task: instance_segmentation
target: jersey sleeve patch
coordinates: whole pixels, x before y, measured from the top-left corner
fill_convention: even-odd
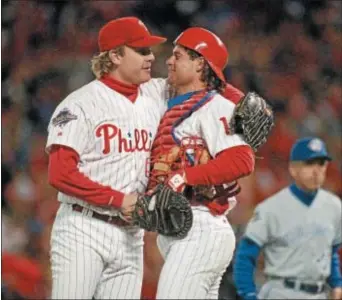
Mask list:
[[[71,113],[71,111],[67,108],[63,108],[52,120],[52,125],[55,126],[62,128],[69,122],[77,119],[77,116]]]

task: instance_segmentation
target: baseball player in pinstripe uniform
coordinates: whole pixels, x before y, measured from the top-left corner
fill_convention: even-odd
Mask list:
[[[150,168],[150,149],[161,118],[167,109],[168,85],[166,79],[150,79],[151,66],[154,60],[150,47],[166,40],[163,38],[151,35],[143,23],[132,16],[111,21],[102,28],[99,34],[100,54],[92,59],[92,69],[97,79],[69,95],[57,108],[52,117],[48,129],[49,133],[46,148],[50,158],[49,181],[59,192],[58,198],[61,203],[52,231],[51,242],[51,258],[53,282],[52,298],[61,299],[89,299],[93,297],[97,299],[128,299],[139,298],[142,280],[143,240],[143,231],[130,225],[129,220],[137,199],[137,194],[145,192]],[[223,94],[230,99],[227,112],[228,116],[232,113],[234,102],[243,95],[228,84],[223,86]],[[243,142],[241,137],[236,137],[229,145],[242,145],[245,153],[241,153],[249,163],[253,165],[254,159],[247,145]],[[249,166],[239,171],[234,169],[232,179],[248,173],[253,166]],[[228,119],[220,118],[222,129],[228,135]],[[233,206],[226,203],[222,209],[227,210]],[[221,217],[222,227],[230,228]],[[227,232],[231,238],[231,229]]]
[[[166,41],[163,37],[152,36],[142,22],[138,18],[128,17],[108,22],[99,33],[99,41],[100,54],[92,59],[92,69],[97,79],[84,86],[67,96],[56,109],[49,124],[46,149],[49,154],[49,183],[59,191],[58,198],[61,203],[53,228],[51,237],[52,299],[140,299],[143,270],[143,231],[127,222],[137,199],[137,193],[145,192],[148,179],[148,164],[151,146],[161,117],[166,109],[165,80],[151,79],[151,68],[154,58],[150,47]]]
[[[239,295],[244,299],[327,299],[326,284],[331,286],[333,299],[342,299],[342,279],[337,251],[342,241],[342,217],[341,200],[335,195],[321,188],[325,180],[328,163],[331,159],[327,151],[325,143],[320,138],[302,138],[297,141],[292,148],[290,156],[289,171],[295,182],[267,199],[256,207],[254,216],[247,226],[245,234],[238,247],[234,266],[234,279]],[[261,250],[264,252],[265,262],[265,273],[267,280],[258,294],[254,283],[253,276],[257,258]]]
[[[228,100],[219,94],[225,87],[225,80],[222,71],[227,62],[228,52],[221,40],[213,33],[203,28],[193,27],[185,31],[175,40],[173,52],[167,62],[168,68],[168,81],[175,90],[175,97],[168,100],[168,109],[162,120],[152,147],[152,161],[153,167],[149,187],[153,188],[155,183],[162,182],[183,193],[185,186],[209,185],[213,186],[233,182],[238,178],[250,174],[254,166],[254,154],[252,149],[239,134],[231,134],[229,125],[236,103],[244,96],[241,92],[231,87],[231,92]],[[223,194],[210,202],[197,202],[189,195],[193,210],[194,219],[192,228],[188,235],[183,239],[159,235],[157,241],[161,253],[165,261],[158,282],[157,299],[217,299],[221,277],[231,260],[235,246],[235,237],[232,229],[226,218],[227,212],[235,206],[235,198]],[[197,143],[206,145],[209,155],[213,159],[202,164],[168,171],[161,173],[159,166],[169,162],[174,153],[183,145],[189,145],[187,154],[188,162],[194,157]]]

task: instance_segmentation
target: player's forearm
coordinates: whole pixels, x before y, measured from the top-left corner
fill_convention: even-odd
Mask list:
[[[331,267],[331,271],[330,276],[329,276],[327,281],[329,285],[333,288],[340,287],[342,287],[342,278],[340,266],[340,261],[338,251],[338,250],[340,246],[341,245],[337,246],[338,245],[334,246],[332,250]]]
[[[114,190],[107,186],[104,186],[93,181],[80,172],[77,167],[79,158],[77,153],[73,150],[67,147],[55,146],[51,151],[49,157],[49,183],[58,190],[66,194],[83,200],[91,204],[106,206],[121,207],[123,200],[124,194],[118,191]]]
[[[233,279],[239,295],[243,299],[257,299],[257,295],[256,288],[254,281],[254,273],[256,265],[256,261],[261,249],[258,245],[251,240],[247,238],[243,238],[240,242],[237,249],[233,269]]]
[[[254,169],[255,161],[253,150],[248,145],[241,145],[224,150],[214,159],[205,164],[187,168],[185,169],[186,181],[188,185],[218,185],[236,180],[252,173]]]

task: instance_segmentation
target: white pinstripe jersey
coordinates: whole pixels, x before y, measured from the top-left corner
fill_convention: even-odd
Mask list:
[[[100,81],[95,80],[77,90],[66,97],[57,107],[48,126],[48,139],[46,147],[47,153],[53,144],[68,146],[76,151],[80,155],[79,171],[92,180],[106,186],[125,193],[144,192],[147,184],[148,166],[151,145],[156,133],[160,120],[166,109],[167,92],[165,79],[153,79],[139,87],[138,97],[134,103],[119,93],[108,87]],[[118,211],[114,208],[105,208],[88,204],[80,199],[59,192],[58,197],[59,201],[69,203],[76,203],[103,214],[116,215]]]
[[[235,105],[232,101],[229,101],[219,94],[215,94],[211,100],[197,110],[192,113],[192,115],[175,128],[175,136],[180,140],[185,137],[201,137],[206,143],[207,148],[211,156],[214,157],[223,150],[241,145],[248,145],[243,139],[242,135],[236,134],[231,134],[229,130],[229,123],[232,117]],[[236,201],[235,197],[227,199],[230,203],[229,210],[235,207]]]

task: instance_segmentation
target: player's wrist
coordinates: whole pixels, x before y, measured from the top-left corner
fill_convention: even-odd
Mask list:
[[[109,206],[117,208],[121,208],[122,205],[124,201],[125,194],[117,191],[112,191],[110,195],[109,196],[108,206]]]
[[[178,170],[178,171],[171,173],[171,174],[168,178],[165,184],[175,191],[180,193],[183,192],[187,183],[186,176],[184,170]]]

